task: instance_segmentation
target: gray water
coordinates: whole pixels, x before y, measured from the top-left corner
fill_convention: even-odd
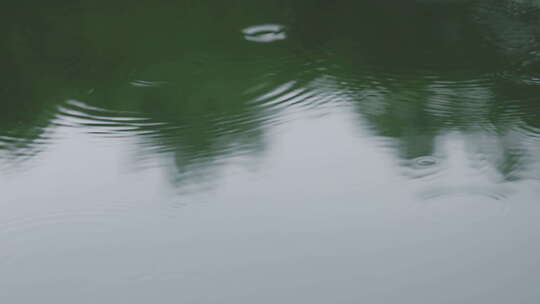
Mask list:
[[[295,303],[538,303],[540,299],[540,232],[540,1],[447,0],[367,1],[189,1],[72,1],[56,0],[13,3],[1,13],[0,91],[0,303]]]

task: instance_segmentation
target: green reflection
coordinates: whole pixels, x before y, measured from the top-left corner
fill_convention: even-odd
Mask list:
[[[17,156],[30,147],[47,147],[47,131],[59,124],[88,128],[104,135],[114,134],[140,137],[142,150],[149,154],[169,153],[173,155],[179,178],[211,170],[226,157],[242,153],[256,153],[264,150],[264,129],[280,119],[280,113],[293,104],[307,104],[317,99],[339,103],[353,102],[360,120],[366,120],[376,135],[397,141],[397,155],[406,160],[437,153],[437,136],[454,130],[474,135],[478,132],[497,138],[497,146],[482,147],[483,154],[503,150],[502,157],[494,157],[494,166],[509,178],[530,159],[526,146],[537,137],[539,128],[539,28],[538,8],[527,2],[511,5],[504,1],[314,1],[292,0],[270,2],[236,1],[221,3],[205,1],[155,1],[106,3],[57,1],[53,4],[39,4],[30,11],[21,6],[2,22],[7,35],[0,51],[2,94],[0,130],[2,149]],[[284,28],[279,39],[263,31],[257,39],[245,39],[242,29],[271,24]]]

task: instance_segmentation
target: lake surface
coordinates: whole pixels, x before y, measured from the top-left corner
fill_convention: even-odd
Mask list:
[[[310,1],[304,0],[234,1],[75,1],[53,0],[14,3],[1,13],[0,72],[0,303],[232,303],[236,304],[365,303],[539,303],[540,297],[540,1],[496,0]]]

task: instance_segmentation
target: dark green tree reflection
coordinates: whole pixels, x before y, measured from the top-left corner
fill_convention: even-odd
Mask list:
[[[367,120],[374,133],[385,138],[393,140],[399,156],[405,164],[414,164],[413,160],[439,153],[437,138],[450,132],[464,133],[472,157],[483,157],[488,159],[506,179],[519,178],[529,162],[538,162],[536,155],[540,98],[539,74],[540,70],[539,43],[540,33],[539,8],[532,3],[517,3],[509,1],[426,1],[388,2],[341,1],[321,4],[320,11],[300,11],[298,37],[307,48],[314,48],[327,53],[325,64],[334,68],[328,70],[338,84],[333,90],[347,95],[349,101],[353,101],[361,118]],[[321,23],[320,20],[334,20],[330,23]]]
[[[12,151],[47,140],[39,140],[47,128],[56,124],[91,127],[95,133],[140,136],[147,153],[173,153],[179,173],[187,173],[217,162],[227,154],[261,151],[261,129],[267,117],[252,100],[289,80],[284,75],[296,74],[303,65],[288,63],[297,60],[282,43],[271,45],[260,45],[244,39],[242,29],[255,24],[257,20],[270,19],[277,23],[287,12],[278,3],[265,5],[236,0],[226,4],[189,1],[174,3],[167,1],[146,1],[134,6],[130,3],[106,4],[102,2],[72,3],[58,1],[57,6],[47,5],[28,11],[21,8],[16,16],[8,21],[6,45],[2,49],[2,59],[6,62],[2,74],[3,83],[13,84],[4,89],[2,100],[5,117],[2,121],[3,148]]]
[[[486,151],[495,167],[508,179],[519,177],[519,171],[534,159],[529,146],[538,144],[540,104],[540,23],[539,8],[529,2],[491,1],[308,1],[298,0],[266,2],[238,1],[219,3],[204,1],[143,1],[136,4],[126,2],[80,1],[75,3],[59,0],[28,10],[21,6],[2,21],[5,38],[0,48],[1,80],[0,148],[5,154],[17,157],[35,153],[49,144],[48,131],[59,125],[82,127],[104,136],[133,136],[139,138],[145,154],[167,153],[173,156],[179,179],[211,170],[226,157],[244,153],[256,153],[264,150],[264,129],[279,120],[281,111],[291,105],[315,105],[325,102],[352,102],[363,121],[367,121],[374,134],[395,141],[398,157],[406,162],[424,156],[436,154],[438,136],[455,130],[469,135],[471,151]],[[488,144],[478,144],[478,138],[496,138]]]

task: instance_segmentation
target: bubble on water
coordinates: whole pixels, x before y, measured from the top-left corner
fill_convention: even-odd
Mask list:
[[[258,25],[248,27],[242,30],[245,39],[249,41],[263,43],[267,43],[286,39],[287,35],[285,31],[285,27],[283,25],[275,24],[264,24]]]

